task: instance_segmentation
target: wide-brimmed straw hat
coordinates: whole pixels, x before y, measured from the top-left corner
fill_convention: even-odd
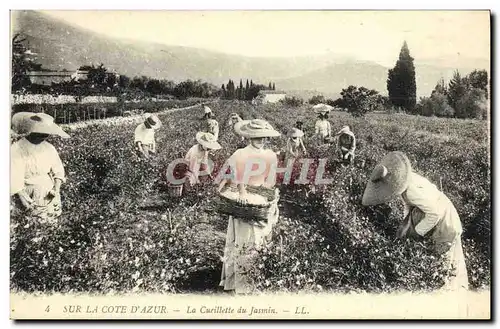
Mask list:
[[[321,103],[319,104],[317,104],[312,107],[315,113],[319,113],[323,114],[328,113],[334,109],[333,107],[327,104]]]
[[[304,135],[303,131],[297,128],[292,128],[292,129],[289,134],[290,137],[299,137],[299,138],[304,136]]]
[[[158,129],[160,128],[162,124],[160,120],[157,116],[153,114],[150,114],[146,116],[145,122],[146,122],[154,129]]]
[[[396,196],[401,194],[407,189],[409,177],[411,170],[411,163],[405,154],[397,150],[386,155],[375,167],[366,186],[362,200],[362,205],[376,205],[388,202]]]
[[[252,120],[244,120],[236,123],[234,127],[235,132],[240,135],[246,138],[254,138],[273,137],[277,137],[282,135],[272,127],[267,121],[260,119],[254,119]]]
[[[196,134],[196,138],[197,142],[208,149],[217,150],[221,149],[221,146],[217,141],[214,135],[210,133],[204,132],[199,132]]]
[[[347,125],[343,127],[336,135],[346,134],[350,134],[352,133],[349,126],[348,127]]]
[[[42,113],[20,112],[14,114],[12,118],[11,123],[12,130],[18,134],[23,135],[34,133],[36,133],[59,136],[63,138],[69,138],[70,136],[65,132],[54,122],[54,118],[48,114]]]
[[[205,114],[210,113],[212,113],[212,111],[208,106],[204,106],[204,112]]]

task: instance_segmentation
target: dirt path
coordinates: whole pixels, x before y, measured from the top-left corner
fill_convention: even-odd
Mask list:
[[[130,124],[139,123],[144,120],[145,114],[135,115],[126,117],[122,117],[118,116],[104,119],[96,119],[83,121],[67,124],[61,124],[60,126],[70,131],[73,131],[91,126],[113,126],[125,124]],[[199,107],[201,103],[186,107],[170,109],[166,109],[162,111],[154,113],[159,116],[160,116],[176,112],[193,108]],[[217,101],[213,101],[211,102],[203,102],[203,104],[211,104]]]

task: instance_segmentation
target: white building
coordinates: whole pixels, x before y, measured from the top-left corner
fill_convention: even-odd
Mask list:
[[[255,103],[263,104],[266,103],[276,103],[285,98],[286,97],[286,93],[282,91],[270,90],[261,90],[258,95],[255,99]]]

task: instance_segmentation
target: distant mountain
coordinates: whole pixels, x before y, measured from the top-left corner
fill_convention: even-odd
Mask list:
[[[285,90],[291,89],[298,90],[315,90],[321,93],[333,93],[340,94],[340,91],[350,85],[363,86],[371,89],[375,89],[382,93],[386,90],[387,68],[372,62],[348,61],[341,64],[336,64],[315,70],[300,76],[279,80],[276,81],[276,85]]]
[[[13,16],[13,31],[23,33],[27,38],[34,52],[40,53],[37,60],[44,66],[49,68],[74,70],[83,64],[96,63],[102,63],[106,66],[128,76],[137,76],[144,75],[157,78],[165,78],[176,81],[188,79],[202,79],[219,84],[225,82],[230,78],[239,81],[240,78],[247,79],[252,79],[256,82],[266,84],[270,81],[295,75],[299,75],[330,64],[341,57],[332,54],[312,57],[278,58],[263,58],[232,55],[194,48],[175,46],[169,46],[161,44],[114,39],[70,25],[39,12],[31,11],[17,11]]]
[[[249,57],[222,53],[196,48],[173,46],[154,43],[115,39],[71,25],[36,11],[15,11],[12,18],[12,33],[21,32],[27,39],[33,52],[38,54],[37,61],[46,68],[60,70],[75,70],[82,65],[102,63],[108,68],[131,77],[144,75],[155,78],[164,78],[178,82],[187,79],[208,81],[218,85],[226,83],[231,77],[237,84],[242,77],[244,85],[247,79],[267,85],[272,80],[278,89],[288,91],[292,94],[309,96],[321,93],[330,98],[338,96],[341,90],[351,84],[375,89],[386,95],[386,81],[388,68],[374,62],[360,61],[333,53],[317,56],[277,58]],[[420,61],[416,58],[417,86],[417,96],[428,96],[441,76],[448,80],[456,67],[463,74],[469,73],[474,68],[489,68],[489,63],[483,60],[463,59],[453,64],[443,59],[427,59]]]
[[[379,91],[382,95],[387,95],[387,79],[389,67],[385,67],[373,62],[351,60],[340,64],[335,64],[312,71],[303,75],[276,81],[276,85],[285,90],[314,90],[326,97],[330,94],[340,95],[341,90],[351,85],[362,86]],[[475,69],[486,69],[489,73],[489,65],[487,61],[477,61],[477,65],[472,64],[466,67],[438,66],[426,62],[422,63],[415,59],[415,66],[417,89],[417,97],[429,96],[439,80],[443,78],[446,83],[451,79],[455,70],[458,70],[463,76],[471,72]]]

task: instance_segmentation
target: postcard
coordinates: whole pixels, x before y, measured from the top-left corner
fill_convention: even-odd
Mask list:
[[[10,253],[10,319],[273,319],[328,319],[332,320],[399,319],[491,319],[491,172],[490,137],[491,15],[489,11],[407,11],[269,10],[251,11],[85,10],[61,11],[11,10]]]

